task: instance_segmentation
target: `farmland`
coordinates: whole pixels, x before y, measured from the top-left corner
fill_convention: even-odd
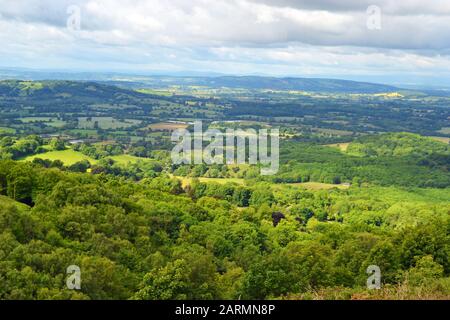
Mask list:
[[[448,98],[401,91],[401,95],[386,93],[385,87],[369,92],[323,92],[277,88],[275,81],[273,90],[241,87],[210,88],[203,83],[178,86],[165,80],[169,87],[144,84],[117,87],[103,83],[0,81],[0,239],[0,255],[5,267],[0,269],[0,298],[136,299],[310,299],[395,298],[401,285],[403,296],[444,299],[449,296],[448,224],[450,176],[449,172],[450,138],[442,129],[448,127]],[[240,164],[174,164],[171,158],[171,131],[178,129],[191,129],[193,120],[202,120],[204,130],[253,130],[278,128],[280,132],[280,167],[276,174],[262,177],[260,165]],[[65,265],[59,269],[47,261],[74,261],[84,267],[83,290],[77,292],[64,290]],[[375,293],[366,289],[366,268],[375,263],[384,269],[383,290]],[[4,287],[16,287],[17,291],[4,291]],[[245,79],[234,79],[229,86]]]
[[[58,160],[62,161],[65,165],[69,166],[74,164],[80,161],[86,160],[93,164],[97,162],[96,160],[71,149],[60,151],[52,151],[41,154],[29,156],[22,160],[27,161],[32,161],[36,158],[47,159],[53,161]]]

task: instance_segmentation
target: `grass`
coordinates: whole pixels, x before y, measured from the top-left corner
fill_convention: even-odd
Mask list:
[[[53,117],[22,117],[24,118],[19,118],[20,121],[25,124],[30,124],[43,122],[46,125],[52,127],[59,128],[63,127],[66,123],[65,121],[59,120],[57,118]]]
[[[317,128],[313,128],[314,131],[329,135],[340,136],[349,136],[353,135],[353,133],[352,131],[340,130],[335,129]]]
[[[331,144],[325,146],[336,148],[339,148],[342,152],[346,152],[350,143],[339,143],[337,144]]]
[[[198,180],[203,183],[216,183],[220,184],[233,183],[241,185],[244,185],[244,179],[236,178],[211,178],[199,177]],[[171,176],[178,179],[182,181],[182,186],[184,187],[190,184],[194,178],[189,177],[173,176]]]
[[[43,83],[34,81],[22,81],[20,84],[20,88],[22,91],[27,90],[40,90],[44,88],[44,87]]]
[[[450,134],[450,127],[445,127],[440,130],[439,131],[440,133],[445,134]]]
[[[116,162],[120,165],[126,165],[130,163],[136,163],[140,161],[151,161],[151,159],[146,158],[142,158],[130,155],[123,154],[123,155],[112,156],[108,158],[110,158]]]
[[[24,118],[19,118],[19,121],[20,119],[22,123],[26,123],[41,122],[48,122],[57,118],[47,117],[22,117]]]
[[[144,89],[143,89],[138,89],[137,92],[151,95],[168,96],[172,96],[173,94],[172,92],[163,90]]]
[[[272,186],[276,189],[281,189],[286,186],[297,187],[301,187],[305,188],[309,190],[328,190],[336,188],[343,190],[349,189],[350,186],[345,184],[338,184],[340,185],[314,182],[309,182],[305,183],[281,184],[273,184]],[[240,185],[244,185],[246,180],[239,178],[211,178],[199,177],[198,180],[203,183],[216,183],[220,184],[233,183]],[[183,187],[189,185],[194,178],[177,176],[171,176],[180,180],[181,180]]]
[[[441,137],[432,136],[428,137],[436,141],[446,143],[444,144],[449,144],[450,142],[450,138],[446,137]]]
[[[45,122],[45,125],[50,126],[48,127],[60,128],[64,127],[66,124],[66,122],[61,120],[54,119],[54,120],[47,122]]]
[[[75,151],[71,149],[67,149],[62,151],[52,151],[27,157],[22,161],[32,161],[36,158],[47,159],[52,161],[59,160],[63,162],[67,167],[77,162],[84,160],[88,160],[92,164],[98,163],[98,160],[94,159],[79,152]],[[124,155],[113,156],[109,157],[120,165],[126,165],[130,163],[136,163],[139,161],[151,161],[151,159],[146,158],[142,158],[124,154]]]
[[[73,130],[68,130],[67,132],[72,135],[75,135],[88,138],[98,138],[98,134],[97,130],[89,129],[71,129]]]
[[[81,129],[93,129],[97,121],[98,127],[102,129],[116,129],[127,128],[141,123],[141,120],[126,119],[123,121],[118,120],[111,117],[92,117],[90,122],[86,120],[89,118],[83,117],[78,118],[78,127]]]
[[[305,182],[307,183],[302,183],[284,184],[287,185],[297,187],[302,187],[307,189],[308,190],[329,190],[335,188],[337,188],[343,190],[349,189],[350,186],[346,184],[331,184],[315,182]]]
[[[92,164],[98,163],[98,161],[79,152],[75,151],[71,149],[67,149],[62,151],[51,151],[46,153],[34,155],[27,157],[22,161],[32,161],[36,158],[40,158],[45,160],[47,159],[52,161],[59,160],[63,162],[67,167],[77,162],[84,160],[88,160]]]
[[[391,187],[369,186],[371,187],[359,188],[352,188],[352,197],[359,198],[381,199],[385,202],[393,204],[401,202],[411,202],[418,203],[416,202],[429,203],[448,203],[449,200],[450,188],[443,189],[427,188],[407,188]]]
[[[165,131],[163,130],[169,131],[173,131],[179,129],[184,129],[188,127],[190,125],[186,124],[180,123],[160,122],[162,123],[156,123],[149,126],[149,128],[155,131]]]
[[[10,198],[2,195],[0,195],[0,211],[3,206],[15,206],[20,212],[24,212],[29,210],[30,208],[26,205],[22,203],[17,202]]]
[[[0,134],[15,134],[16,132],[17,131],[13,128],[4,127],[0,127]]]

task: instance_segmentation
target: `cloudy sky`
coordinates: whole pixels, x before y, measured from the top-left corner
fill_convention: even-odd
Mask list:
[[[169,73],[187,71],[236,74],[254,74],[284,76],[333,77],[395,83],[422,83],[450,85],[450,0],[209,0],[0,0],[0,67],[13,67],[86,71],[107,71]]]

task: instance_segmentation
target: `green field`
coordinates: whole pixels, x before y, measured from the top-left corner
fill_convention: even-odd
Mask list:
[[[2,207],[10,207],[12,206],[17,208],[20,212],[24,212],[30,209],[29,208],[29,207],[23,203],[17,202],[8,197],[1,195],[0,196],[0,212]]]
[[[443,134],[450,134],[450,127],[446,127],[442,128],[442,129],[437,132],[439,132]]]
[[[67,167],[77,162],[84,160],[88,160],[92,164],[98,163],[98,161],[72,149],[68,149],[61,151],[53,151],[41,154],[30,156],[22,160],[27,161],[32,161],[36,158],[40,158],[45,160],[47,159],[52,161],[59,160],[63,162]]]
[[[340,149],[342,152],[346,152],[350,143],[339,143],[335,144],[330,144],[325,146],[327,146]]]
[[[19,119],[22,121],[20,122],[25,123],[42,122],[48,122],[57,118],[47,117],[24,117]]]
[[[235,183],[240,185],[244,185],[244,179],[234,178],[209,178],[199,177],[198,180],[203,183],[218,183],[218,184]],[[194,178],[189,177],[173,176],[171,176],[180,180],[181,180],[183,188],[184,187],[190,184],[191,182]]]
[[[308,190],[329,190],[335,188],[337,188],[343,190],[347,189],[351,186],[344,184],[331,184],[315,182],[308,182],[304,183],[299,183],[285,184],[285,185],[297,187],[302,187]]]
[[[79,136],[85,138],[96,138],[98,137],[98,133],[97,130],[91,129],[71,129],[73,130],[68,130],[67,132],[72,135]]]
[[[52,121],[46,122],[45,121],[45,125],[56,128],[61,128],[66,125],[66,122],[61,120],[53,119]]]
[[[113,156],[109,157],[120,165],[126,165],[130,163],[132,164],[141,161],[151,161],[151,159],[146,158],[142,158],[130,155],[122,154],[124,155]]]
[[[59,128],[63,127],[66,123],[65,121],[59,120],[55,117],[41,117],[35,116],[37,117],[24,117],[17,119],[20,120],[22,123],[27,124],[39,123],[43,123],[47,126],[53,127],[55,128]]]
[[[142,122],[138,120],[129,119],[125,119],[124,121],[117,120],[112,117],[92,117],[89,122],[87,117],[82,117],[78,119],[79,122],[78,127],[81,129],[93,129],[97,121],[98,127],[102,129],[118,129],[130,127]]]
[[[0,127],[0,134],[12,134],[16,133],[16,130],[13,128],[4,127]]]
[[[52,161],[59,160],[63,162],[67,167],[77,162],[84,160],[88,160],[92,164],[98,163],[98,160],[94,159],[79,152],[75,151],[71,149],[60,151],[52,151],[27,157],[22,161],[32,161],[36,158],[47,159]],[[139,161],[151,161],[151,159],[146,158],[142,158],[124,154],[124,155],[113,156],[109,157],[120,165],[126,165],[130,163],[136,163]]]

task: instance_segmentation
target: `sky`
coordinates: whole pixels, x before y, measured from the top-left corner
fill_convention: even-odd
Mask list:
[[[160,74],[181,72],[310,77],[327,77],[390,83],[419,84],[450,86],[450,0],[221,0],[0,0],[0,67],[16,67],[46,70],[99,71],[154,73]]]

